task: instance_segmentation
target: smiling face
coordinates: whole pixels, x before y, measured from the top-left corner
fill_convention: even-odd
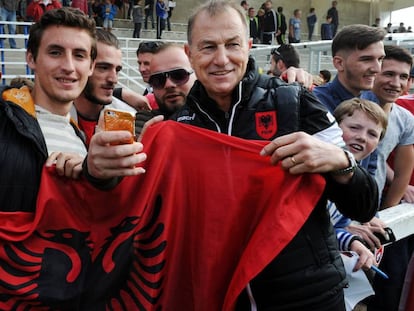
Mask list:
[[[85,97],[95,104],[104,105],[110,104],[112,101],[113,90],[118,81],[118,75],[122,67],[122,51],[115,47],[98,41],[97,46],[97,56],[95,64],[95,68],[92,75],[89,79],[84,92]]]
[[[373,91],[379,100],[381,105],[384,106],[385,104],[392,103],[398,98],[407,87],[408,82],[410,74],[410,65],[407,63],[395,60],[396,59],[385,59],[382,64],[381,73],[376,77],[373,89]]]
[[[195,71],[198,80],[202,83],[210,97],[216,101],[223,110],[227,110],[231,102],[231,95],[234,89],[244,76],[247,67],[248,59],[248,55],[252,42],[248,40],[246,27],[236,10],[232,8],[228,8],[211,17],[206,11],[201,11],[197,16],[194,22],[191,34],[190,46],[186,46],[186,52],[189,57],[192,67]]]
[[[381,71],[381,64],[385,54],[383,42],[379,41],[370,45],[366,48],[362,50],[344,51],[339,52],[333,59],[334,65],[338,72],[338,78],[342,85],[356,97],[363,90],[368,90],[372,89],[376,75]]]
[[[148,83],[148,82],[150,75],[150,66],[153,55],[152,53],[139,53],[137,58],[138,68],[141,74],[142,78],[144,82]]]
[[[360,160],[363,159],[373,151],[378,145],[383,128],[380,123],[375,121],[367,115],[368,114],[360,110],[355,110],[351,116],[344,116],[339,125],[343,132],[343,138],[348,148],[354,155],[356,160]]]
[[[78,28],[62,26],[49,26],[44,32],[40,43],[36,60],[30,51],[27,51],[26,60],[30,68],[35,71],[35,84],[33,94],[35,103],[55,114],[65,115],[69,112],[72,101],[80,95],[84,88],[88,78],[92,73],[92,62],[91,57],[92,39],[86,31]]]

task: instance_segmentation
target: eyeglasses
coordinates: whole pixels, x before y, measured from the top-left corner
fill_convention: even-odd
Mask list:
[[[149,79],[149,84],[155,89],[160,89],[164,88],[167,78],[169,78],[172,82],[178,86],[182,85],[188,82],[189,78],[189,76],[194,72],[192,71],[186,71],[188,70],[181,68],[177,68],[179,69],[174,69],[169,71],[161,72],[156,73],[151,75]]]

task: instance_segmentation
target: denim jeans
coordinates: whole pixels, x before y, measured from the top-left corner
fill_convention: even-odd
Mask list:
[[[0,17],[2,21],[8,21],[12,22],[13,20],[15,23],[16,19],[16,12],[14,11],[8,11],[8,10],[4,8],[0,8]],[[9,32],[10,35],[14,35],[16,32],[16,25],[14,24],[7,24]],[[10,49],[11,48],[16,48],[16,43],[14,38],[9,38]]]

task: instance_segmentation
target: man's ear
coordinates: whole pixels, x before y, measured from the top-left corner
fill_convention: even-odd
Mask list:
[[[33,70],[35,69],[35,62],[33,54],[29,51],[26,54],[26,61],[29,67]]]
[[[253,42],[253,38],[249,38],[248,41],[248,49],[250,50],[252,48]]]
[[[281,59],[278,59],[276,62],[276,66],[279,71],[282,72],[286,71],[287,69],[286,65],[285,64]]]
[[[192,58],[191,51],[190,47],[188,43],[184,44],[184,49],[185,53],[187,56],[189,60],[192,67],[193,67]]]
[[[338,72],[341,72],[345,70],[345,63],[344,65],[345,59],[342,57],[337,55],[333,57],[333,64],[335,68],[336,68]]]
[[[95,68],[96,62],[96,58],[95,60],[91,62],[90,71],[89,75],[88,75],[89,77],[92,76],[93,73]]]

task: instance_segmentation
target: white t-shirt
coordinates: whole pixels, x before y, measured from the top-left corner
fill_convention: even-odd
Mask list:
[[[36,116],[45,140],[49,156],[53,152],[65,152],[76,153],[82,156],[86,156],[87,152],[85,144],[82,140],[76,133],[74,128],[70,123],[70,115],[69,113],[65,116],[56,115],[37,105],[35,105]]]
[[[377,169],[375,174],[375,178],[377,183],[381,198],[383,189],[386,181],[386,160],[395,147],[401,145],[410,145],[414,144],[414,116],[406,109],[396,104],[392,104],[391,110],[388,117],[388,126],[384,137],[380,142],[377,148],[378,155],[377,164]]]

